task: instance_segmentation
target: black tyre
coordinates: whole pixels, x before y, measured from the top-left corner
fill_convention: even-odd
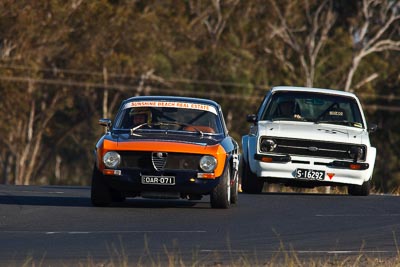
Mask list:
[[[238,179],[239,181],[238,176],[236,172],[236,176],[233,181],[234,182],[232,186],[231,184],[231,204],[236,204],[238,201],[239,182]]]
[[[371,183],[370,180],[365,182],[361,185],[349,185],[348,188],[348,194],[355,196],[368,196],[370,192],[371,187]]]
[[[251,194],[260,194],[262,191],[264,185],[264,181],[259,178],[252,172],[251,171],[248,165],[248,163],[247,165],[243,159],[242,164],[242,173],[241,171],[242,179],[242,186],[243,192]]]
[[[231,196],[230,175],[230,167],[228,163],[228,167],[227,165],[223,174],[220,178],[219,183],[212,191],[210,197],[211,207],[213,208],[217,208],[226,209],[230,207],[231,200]]]
[[[111,194],[112,202],[124,202],[126,199],[126,197],[119,192],[117,191],[111,191]]]
[[[103,175],[98,170],[95,165],[93,172],[92,178],[91,193],[91,201],[93,206],[104,207],[104,206],[108,206],[112,201],[112,196],[110,190],[104,182],[103,179]]]

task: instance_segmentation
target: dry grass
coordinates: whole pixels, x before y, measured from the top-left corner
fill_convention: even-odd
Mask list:
[[[33,260],[28,260],[24,263],[20,265],[14,264],[3,266],[21,266],[25,267],[60,266],[115,267],[128,267],[132,266],[143,267],[213,267],[227,266],[232,267],[253,267],[257,266],[264,267],[345,267],[400,267],[400,258],[394,258],[390,259],[369,257],[364,255],[344,257],[334,257],[327,259],[301,259],[294,255],[290,256],[292,257],[281,260],[262,261],[256,260],[249,260],[244,258],[230,261],[230,262],[219,260],[217,257],[215,260],[187,262],[174,256],[169,261],[165,262],[158,261],[154,259],[147,261],[143,259],[137,262],[133,260],[124,259],[100,261],[89,259],[85,261],[77,262],[57,262],[53,261],[49,263],[46,261],[40,262],[36,262]]]
[[[396,195],[400,195],[400,187],[397,188],[392,190],[391,194]]]
[[[319,258],[302,258],[295,252],[286,252],[282,251],[272,256],[270,260],[261,259],[257,256],[241,255],[231,256],[231,259],[226,259],[217,253],[203,259],[197,258],[196,254],[192,260],[185,260],[178,254],[168,252],[168,255],[161,255],[154,258],[149,256],[142,257],[138,260],[129,260],[128,257],[121,255],[121,258],[102,262],[98,262],[91,260],[80,264],[80,266],[100,267],[126,267],[130,266],[147,267],[149,266],[154,267],[166,266],[171,267],[203,267],[220,266],[243,267],[252,267],[256,266],[269,267],[325,267],[359,267],[400,267],[400,257],[389,258],[379,257],[371,257],[362,253],[352,256],[334,256]],[[162,261],[161,258],[166,259]]]
[[[226,266],[233,267],[282,267],[280,266],[289,267],[400,267],[400,250],[397,248],[397,255],[389,257],[377,254],[363,253],[362,248],[358,254],[350,255],[343,254],[331,255],[323,255],[311,257],[286,248],[281,242],[279,250],[268,257],[257,255],[257,253],[251,254],[245,254],[235,251],[225,253],[211,252],[207,254],[194,251],[189,257],[182,255],[177,245],[173,244],[171,249],[164,245],[164,251],[160,254],[154,255],[148,247],[147,240],[145,242],[142,255],[138,258],[129,257],[120,239],[120,244],[109,247],[109,255],[103,260],[94,259],[90,256],[85,260],[77,261],[61,262],[53,261],[49,262],[44,258],[36,260],[30,257],[22,264],[1,265],[4,266],[21,266],[25,267],[60,266],[116,267],[128,267],[132,266],[143,267],[218,267]]]

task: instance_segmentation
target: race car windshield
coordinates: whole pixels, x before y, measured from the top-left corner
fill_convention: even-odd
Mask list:
[[[127,129],[135,131],[152,130],[168,130],[206,134],[219,134],[223,132],[222,124],[219,117],[212,112],[204,110],[167,107],[131,107],[124,109],[116,120],[115,129]]]
[[[279,120],[308,121],[319,123],[325,123],[350,126],[360,128],[364,128],[362,117],[357,103],[355,99],[351,97],[310,92],[279,91],[272,95],[263,114],[261,116],[261,120],[268,120],[275,121]]]

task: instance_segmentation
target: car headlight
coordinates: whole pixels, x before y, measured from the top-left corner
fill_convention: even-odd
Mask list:
[[[348,152],[349,156],[355,161],[357,161],[363,159],[365,155],[365,151],[364,148],[356,146],[352,146]]]
[[[263,152],[270,152],[274,151],[277,145],[277,143],[272,139],[262,139],[260,143],[260,150]]]
[[[103,157],[103,162],[107,168],[114,168],[118,167],[121,161],[121,157],[120,156],[117,152],[113,151],[108,151]]]
[[[215,170],[217,163],[217,161],[215,157],[207,155],[204,155],[200,160],[200,167],[203,171],[208,172],[212,172]]]

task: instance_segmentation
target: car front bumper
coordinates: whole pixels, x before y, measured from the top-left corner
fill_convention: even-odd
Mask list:
[[[127,195],[140,195],[144,192],[171,192],[190,195],[190,194],[203,195],[209,194],[213,188],[217,186],[219,182],[219,178],[210,179],[206,178],[198,178],[198,172],[194,171],[184,171],[186,170],[172,171],[154,172],[135,170],[123,169],[116,172],[116,175],[103,175],[102,178],[109,187],[116,191],[125,193]],[[142,183],[142,176],[159,177],[174,177],[174,185],[164,184],[146,184]]]
[[[371,167],[369,163],[365,162],[359,164],[360,169],[351,169],[352,163],[347,161],[340,161],[331,159],[294,156],[276,156],[270,160],[265,155],[255,154],[254,160],[250,161],[251,169],[258,177],[268,180],[280,180],[284,183],[294,183],[298,182],[303,183],[308,183],[318,185],[329,184],[360,185],[371,178],[373,166]],[[296,171],[298,169],[318,171],[323,171],[325,174],[323,178],[316,179],[312,177],[310,178],[296,178]]]

